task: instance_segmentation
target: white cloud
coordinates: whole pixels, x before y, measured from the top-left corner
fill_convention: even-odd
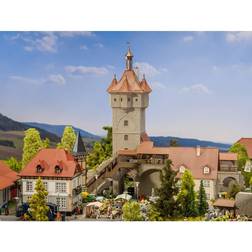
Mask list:
[[[246,41],[244,42],[248,42],[252,41],[252,32],[228,32],[225,37],[227,42],[232,43],[236,43]]]
[[[87,74],[104,75],[108,73],[109,72],[107,68],[103,67],[99,67],[81,66],[74,66],[70,65],[65,67],[65,71],[72,74],[83,74],[81,75]]]
[[[95,43],[94,46],[98,48],[104,48],[104,45],[101,43]]]
[[[9,76],[9,80],[10,79],[14,81],[22,82],[24,83],[37,85],[41,83],[42,81],[42,79],[35,79],[27,77],[15,75],[11,75],[13,76]]]
[[[55,32],[55,34],[60,36],[61,37],[77,37],[75,36],[89,37],[94,36],[94,33],[89,31],[64,31],[62,32]]]
[[[22,39],[26,44],[23,49],[29,52],[36,50],[43,52],[56,52],[57,50],[57,36],[56,36],[51,32],[47,32],[49,33],[42,33],[41,32],[42,36],[36,37],[21,37]]]
[[[146,62],[137,62],[133,65],[140,70],[139,71],[140,76],[144,74],[149,78],[154,76],[160,73],[160,72],[157,68],[150,64]]]
[[[65,78],[60,74],[53,74],[48,77],[48,81],[59,85],[64,85],[66,82]]]
[[[82,50],[88,50],[88,47],[85,45],[81,45],[80,48]]]
[[[183,36],[183,41],[186,42],[190,42],[194,40],[194,37],[192,36],[185,36],[184,38]]]
[[[190,86],[184,87],[180,90],[180,91],[184,93],[190,93],[205,94],[211,94],[212,92],[208,87],[203,84],[195,84]]]

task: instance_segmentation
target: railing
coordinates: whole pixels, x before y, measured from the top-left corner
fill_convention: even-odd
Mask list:
[[[238,169],[239,168],[235,165],[220,165],[220,171],[227,172],[236,172]]]

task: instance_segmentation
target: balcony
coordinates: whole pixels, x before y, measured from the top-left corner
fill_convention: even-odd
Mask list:
[[[219,171],[226,172],[237,172],[238,168],[236,165],[222,165],[224,164],[220,165]]]

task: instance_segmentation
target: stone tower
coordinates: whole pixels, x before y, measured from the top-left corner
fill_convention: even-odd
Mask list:
[[[140,82],[137,76],[133,69],[133,55],[129,47],[125,56],[126,64],[126,68],[120,80],[117,81],[115,75],[112,82],[107,90],[110,95],[110,102],[112,109],[113,117],[112,115],[113,139],[113,154],[117,154],[118,150],[125,149],[135,149],[147,136],[145,129],[145,110],[148,106],[149,102],[149,93],[152,91],[144,77]]]

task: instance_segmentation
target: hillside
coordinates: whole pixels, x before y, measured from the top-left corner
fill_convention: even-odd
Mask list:
[[[229,144],[227,144],[215,142],[204,140],[195,139],[187,138],[182,138],[169,136],[165,137],[161,136],[152,136],[154,137],[150,137],[156,146],[163,147],[169,146],[170,140],[176,140],[178,145],[179,146],[190,147],[194,147],[198,145],[202,146],[203,147],[216,147],[224,151],[228,150],[229,149],[231,145]]]
[[[24,124],[26,124],[33,127],[37,127],[45,130],[48,132],[50,132],[60,137],[62,136],[65,126],[68,126],[66,125],[54,125],[42,123],[31,122],[27,122]],[[79,128],[77,128],[73,126],[73,129],[77,132],[79,131],[82,137],[85,138],[89,139],[98,140],[100,139],[100,137],[91,133],[86,131]]]

